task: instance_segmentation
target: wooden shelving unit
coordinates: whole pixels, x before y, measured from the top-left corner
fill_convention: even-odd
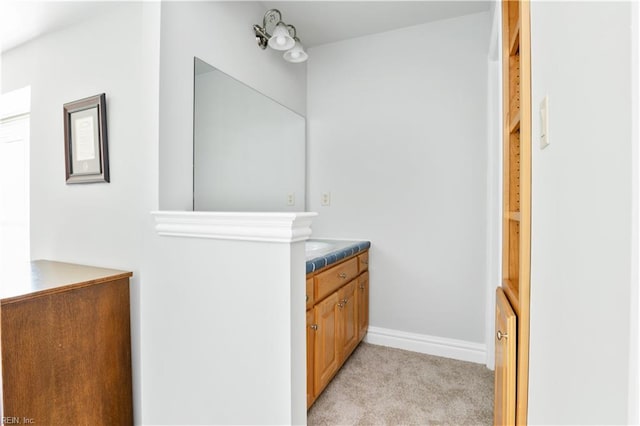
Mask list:
[[[524,0],[502,1],[503,35],[502,57],[503,65],[503,233],[502,256],[503,263],[502,284],[497,293],[496,344],[496,392],[494,421],[500,424],[527,424],[529,334],[529,322],[531,211],[531,122],[530,31],[529,2]],[[509,333],[500,329],[515,324]]]

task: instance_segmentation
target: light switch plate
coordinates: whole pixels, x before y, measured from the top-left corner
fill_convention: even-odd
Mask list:
[[[295,206],[295,193],[290,193],[288,194],[287,195],[287,206]]]
[[[549,137],[549,122],[548,95],[546,95],[540,105],[540,149],[544,149],[550,144]]]
[[[321,206],[330,206],[331,202],[331,193],[329,192],[323,192],[321,195]]]

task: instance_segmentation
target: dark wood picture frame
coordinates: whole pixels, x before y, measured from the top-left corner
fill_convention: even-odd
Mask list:
[[[103,93],[98,95],[67,103],[63,105],[66,179],[66,184],[77,183],[110,182],[108,151],[106,103],[106,95]]]

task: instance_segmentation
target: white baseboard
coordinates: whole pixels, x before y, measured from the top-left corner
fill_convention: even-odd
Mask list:
[[[375,327],[370,326],[364,340],[368,343],[385,346],[442,357],[482,364],[486,364],[486,345],[484,344],[470,342],[400,331]]]

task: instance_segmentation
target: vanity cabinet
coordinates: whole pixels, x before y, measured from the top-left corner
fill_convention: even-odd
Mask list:
[[[308,310],[312,308],[313,308],[315,299],[314,296],[313,282],[313,278],[307,278],[306,283],[306,309]]]
[[[368,328],[369,318],[369,272],[367,270],[358,277],[358,285],[356,291],[358,312],[357,316],[358,322],[358,341],[362,340],[366,333]]]
[[[353,279],[358,275],[358,259],[354,257],[319,273],[314,277],[315,287],[315,299],[320,300],[332,293]]]
[[[307,275],[307,406],[310,407],[365,336],[368,325],[368,296],[369,292],[368,251],[348,258]],[[309,282],[313,286],[312,296],[309,295]],[[309,300],[313,300],[311,309],[309,305]]]
[[[308,408],[312,404],[314,397],[314,374],[313,365],[315,345],[314,332],[317,327],[314,324],[314,314],[313,310],[308,310],[306,314],[307,340],[307,404]]]
[[[344,362],[353,351],[359,342],[358,338],[359,334],[359,330],[357,318],[358,309],[356,295],[356,280],[352,280],[339,291],[338,298],[339,317],[338,319],[340,328],[339,330],[341,334],[337,340],[341,343],[340,350],[340,363]]]
[[[341,325],[340,323],[339,298],[338,292],[335,292],[314,307],[314,328],[315,334],[313,337],[315,341],[314,356],[313,362],[314,366],[314,392],[316,396],[324,389],[339,368],[339,364],[341,352],[341,345],[339,341]]]

